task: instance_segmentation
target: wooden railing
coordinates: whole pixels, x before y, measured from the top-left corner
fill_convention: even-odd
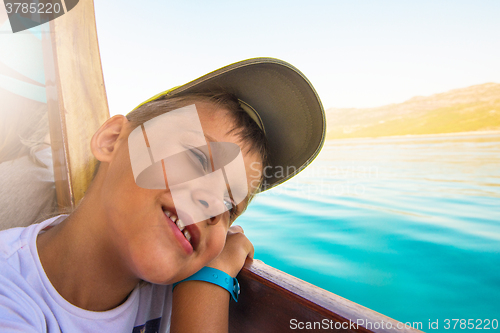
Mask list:
[[[302,331],[309,332],[328,332],[332,331],[347,332],[420,332],[407,326],[402,323],[290,275],[265,264],[257,259],[246,265],[237,277],[241,287],[241,294],[238,303],[231,302],[229,327],[231,333],[273,333]],[[307,323],[316,324],[316,329],[306,330]]]

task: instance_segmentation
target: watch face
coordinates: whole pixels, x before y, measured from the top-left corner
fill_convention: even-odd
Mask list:
[[[237,302],[238,298],[239,298],[240,290],[240,286],[238,280],[235,278],[233,278],[233,291],[232,295],[234,300]]]

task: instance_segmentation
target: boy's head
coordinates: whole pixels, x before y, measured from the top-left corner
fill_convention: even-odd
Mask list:
[[[156,283],[169,283],[191,275],[216,257],[223,249],[227,232],[231,222],[242,213],[248,203],[248,196],[236,203],[234,199],[243,183],[248,194],[257,190],[262,174],[256,165],[260,166],[265,155],[265,142],[250,141],[243,133],[247,132],[251,136],[259,136],[259,127],[237,127],[238,114],[230,114],[238,112],[204,97],[186,96],[168,101],[158,101],[147,105],[126,117],[116,116],[108,120],[95,135],[92,140],[92,150],[97,159],[102,162],[92,190],[87,199],[91,201],[93,209],[100,210],[105,217],[105,229],[113,234],[113,247],[120,249],[127,264],[143,280]],[[131,157],[132,134],[137,130],[141,139],[143,129],[150,134],[148,142],[143,141],[146,148],[151,148],[156,144],[170,149],[179,143],[183,151],[177,163],[166,163],[172,171],[165,180],[162,169],[160,179],[153,174],[148,184],[160,183],[161,188],[138,186]],[[197,135],[193,137],[191,131],[178,131],[185,123],[176,122],[179,108],[195,108],[203,133],[204,144],[213,148],[211,152],[200,148]],[[228,188],[225,179],[231,181],[234,169],[217,167],[217,144],[223,144],[221,152],[228,157],[232,152],[225,144],[241,147],[229,160],[222,160],[232,162],[234,156],[241,156],[244,178],[237,178]],[[162,133],[149,132],[148,122],[164,116],[166,120],[160,128]],[[151,164],[148,150],[145,155],[146,170]],[[152,136],[158,134],[167,140],[153,141]],[[181,178],[188,174],[198,176],[177,181],[180,173]],[[220,169],[225,169],[224,177],[214,177],[221,174]],[[170,135],[183,140],[169,140]],[[179,220],[185,221],[181,226]]]
[[[220,214],[227,210],[232,211],[230,203],[218,210],[208,210],[204,213],[194,214],[197,208],[193,201],[180,194],[188,186],[212,192],[218,183],[225,189],[233,205],[237,205],[241,202],[249,202],[262,185],[264,168],[267,164],[268,148],[265,133],[242,107],[239,100],[232,94],[224,92],[190,94],[168,98],[161,98],[142,105],[127,115],[131,132],[128,139],[131,164],[137,186],[148,189],[170,189],[178,211],[186,212],[177,215],[187,224],[195,223]],[[227,135],[234,142],[218,142],[207,132],[215,132]],[[203,170],[191,167],[193,160],[202,160]],[[218,118],[214,129],[205,118]],[[249,165],[245,166],[245,158],[248,154],[255,160]],[[231,220],[237,217],[232,215]]]
[[[166,283],[184,278],[192,274],[217,256],[223,248],[229,224],[244,210],[252,194],[275,186],[292,177],[312,161],[319,151],[324,140],[325,128],[324,112],[318,97],[307,79],[291,65],[275,59],[262,58],[248,60],[228,66],[182,86],[155,96],[124,117],[116,116],[107,121],[92,139],[92,152],[101,163],[92,200],[106,216],[106,227],[114,233],[114,247],[121,248],[128,265],[144,280],[156,283]],[[178,217],[183,214],[186,223],[179,224]],[[206,212],[196,218],[194,211]],[[175,202],[187,203],[187,209]]]

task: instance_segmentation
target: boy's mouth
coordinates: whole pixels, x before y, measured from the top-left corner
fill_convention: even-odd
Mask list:
[[[199,242],[199,232],[197,226],[191,224],[186,226],[182,220],[177,216],[175,212],[173,212],[167,208],[162,207],[163,212],[167,217],[169,219],[176,225],[180,232],[184,237],[190,244],[194,251],[197,247]]]

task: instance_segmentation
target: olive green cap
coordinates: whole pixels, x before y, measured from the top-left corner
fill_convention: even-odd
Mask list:
[[[268,177],[264,179],[261,191],[269,189],[282,183],[297,174],[313,161],[321,149],[325,140],[326,128],[325,112],[319,97],[311,83],[297,68],[282,60],[271,58],[253,58],[231,64],[216,70],[190,82],[168,90],[156,95],[142,103],[138,107],[155,99],[173,97],[180,94],[197,93],[205,93],[213,91],[226,91],[235,95],[240,101],[240,105],[265,132],[269,146],[269,160],[270,166],[265,173]]]

